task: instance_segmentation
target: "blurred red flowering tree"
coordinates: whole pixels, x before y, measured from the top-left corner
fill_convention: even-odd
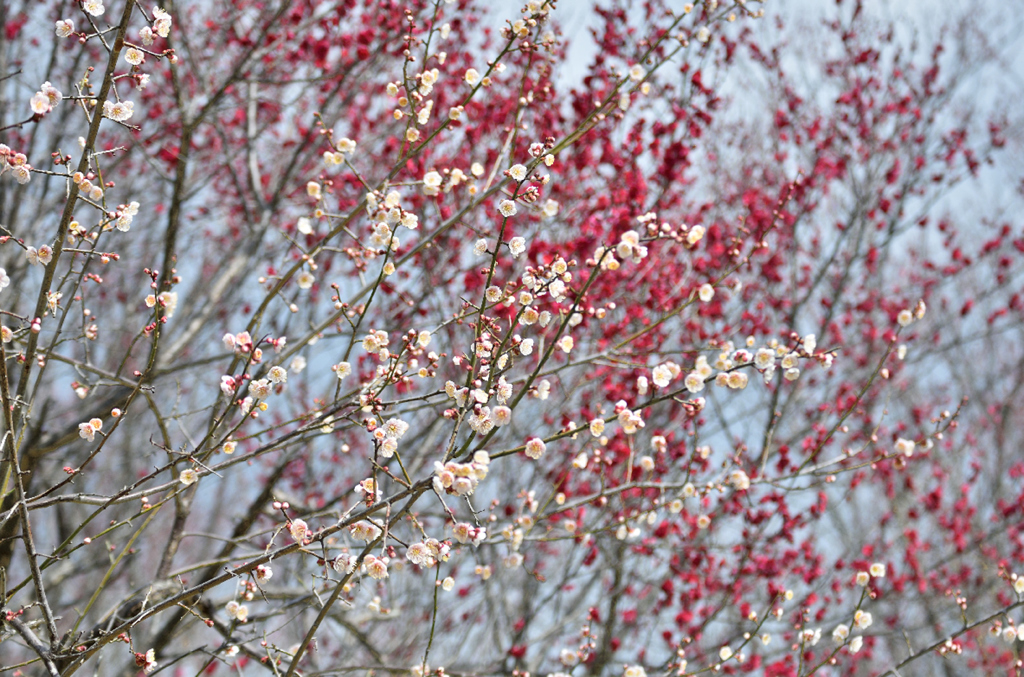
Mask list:
[[[1024,569],[1021,437],[1024,228],[1002,212],[1016,196],[965,210],[966,194],[988,181],[1020,182],[1004,159],[1022,148],[1019,121],[985,98],[999,85],[975,86],[979,73],[1009,76],[976,17],[928,45],[849,1],[827,9],[824,21],[747,2],[603,2],[597,10],[596,54],[585,68],[569,59],[555,2],[495,8],[469,0],[168,2],[8,1],[0,15],[0,273],[2,437],[0,468],[0,670],[7,674],[131,673],[329,675],[350,673],[589,674],[1017,674]]]

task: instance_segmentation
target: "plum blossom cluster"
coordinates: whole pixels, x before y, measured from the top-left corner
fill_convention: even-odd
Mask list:
[[[34,94],[30,100],[30,106],[34,114],[41,116],[51,112],[54,107],[63,99],[63,94],[47,81],[42,84],[39,91]]]
[[[262,349],[254,347],[254,342],[249,332],[245,331],[235,334],[226,333],[222,338],[223,345],[229,350],[240,356],[251,354],[254,360],[258,362],[262,356]]]
[[[103,108],[103,116],[112,120],[123,123],[130,119],[134,113],[134,103],[131,101],[120,101],[114,102],[108,101],[104,101]]]
[[[914,309],[904,309],[899,312],[897,316],[897,321],[900,327],[906,327],[916,320],[924,319],[923,318],[926,312],[926,306],[923,300],[919,300]]]
[[[381,499],[383,493],[377,481],[371,477],[363,480],[356,485],[354,492],[362,496],[366,505],[371,506]]]
[[[447,542],[441,542],[436,539],[428,538],[423,541],[409,545],[406,555],[407,559],[414,564],[424,568],[431,568],[439,562],[443,562],[449,560],[451,547]]]
[[[454,400],[458,408],[462,409],[469,404],[473,411],[467,422],[476,433],[485,434],[494,427],[507,425],[511,420],[512,410],[506,406],[513,393],[513,386],[501,375],[495,385],[486,390],[481,387],[474,388],[464,387],[459,388],[453,381],[447,381],[444,389],[449,398]],[[475,350],[477,357],[481,358],[481,375],[489,374],[489,363],[498,347],[492,343],[489,333],[484,332],[477,342]],[[504,368],[506,355],[498,356],[499,368]],[[492,396],[496,398],[497,406],[491,408],[486,406]]]
[[[871,564],[868,571],[858,571],[855,578],[857,585],[863,586],[867,585],[872,578],[884,578],[886,575],[886,567],[884,563],[876,562]]]
[[[244,623],[248,620],[249,610],[247,606],[236,601],[232,600],[227,603],[225,608],[229,617],[235,620],[239,623]]]
[[[156,7],[153,11],[153,31],[162,38],[167,38],[172,24],[172,16],[162,8]]]
[[[78,427],[80,437],[90,442],[94,441],[95,434],[101,430],[104,422],[98,418],[93,418],[86,422],[80,423]]]
[[[385,193],[379,191],[366,194],[367,213],[371,220],[371,231],[370,244],[373,248],[365,252],[366,258],[371,260],[381,253],[389,250],[394,251],[400,247],[400,241],[395,232],[399,226],[415,231],[419,226],[418,216],[412,211],[403,209],[401,205],[402,195],[396,190],[391,190]],[[426,185],[434,183],[434,174],[439,185],[440,175],[435,172],[428,172],[424,179]],[[384,265],[384,274],[391,275],[396,271],[393,261],[387,261]]]
[[[617,420],[621,428],[626,435],[633,435],[640,429],[645,427],[645,423],[639,412],[629,409],[625,400],[619,400],[615,405],[615,412]]]
[[[713,385],[740,391],[759,375],[768,384],[778,372],[787,381],[797,380],[807,359],[829,364],[832,356],[818,351],[815,335],[790,335],[785,341],[750,338],[738,348],[724,334],[749,323],[757,336],[778,330],[770,316],[774,308],[730,307],[725,302],[742,288],[727,277],[747,274],[763,261],[751,257],[749,267],[725,273],[742,255],[743,238],[767,228],[753,217],[739,228],[715,218],[706,257],[693,252],[705,239],[704,225],[672,227],[651,212],[636,216],[634,204],[666,204],[660,209],[692,212],[681,202],[631,198],[646,182],[634,168],[621,174],[629,189],[611,199],[599,187],[602,179],[583,166],[570,169],[594,200],[581,200],[574,185],[552,186],[552,195],[566,205],[568,231],[546,220],[559,214],[559,201],[541,198],[541,186],[549,184],[540,163],[553,167],[555,148],[576,160],[572,143],[586,144],[609,124],[577,129],[592,137],[567,136],[569,120],[554,120],[542,134],[553,134],[542,142],[518,141],[496,155],[487,136],[487,124],[476,119],[478,110],[501,110],[473,99],[489,94],[476,88],[492,85],[506,65],[494,61],[479,70],[468,68],[470,54],[457,53],[444,70],[446,54],[429,42],[439,32],[433,21],[421,32],[418,11],[408,11],[406,67],[398,81],[387,84],[387,95],[397,100],[397,108],[385,110],[385,125],[351,123],[341,116],[334,130],[321,130],[329,148],[318,148],[303,157],[301,146],[289,166],[296,171],[290,182],[307,191],[296,200],[311,210],[294,224],[299,237],[278,248],[276,243],[256,255],[273,257],[272,261],[258,261],[272,278],[278,269],[295,273],[295,285],[263,284],[269,302],[251,319],[251,330],[223,335],[224,352],[213,347],[214,358],[231,364],[219,380],[206,383],[218,427],[223,407],[239,407],[254,418],[268,407],[265,401],[288,388],[289,396],[270,400],[285,411],[260,430],[249,421],[216,429],[225,455],[234,452],[233,434],[251,443],[252,457],[209,466],[197,450],[217,450],[217,445],[194,445],[196,457],[172,457],[179,484],[194,491],[213,480],[204,477],[243,461],[281,463],[282,472],[273,478],[283,492],[314,476],[316,486],[307,489],[303,516],[315,515],[321,495],[331,497],[343,515],[334,527],[320,529],[290,515],[290,505],[274,502],[274,509],[287,515],[275,530],[254,524],[271,541],[266,552],[278,549],[274,557],[293,557],[310,568],[328,565],[345,578],[342,588],[346,605],[371,588],[379,595],[367,607],[380,614],[383,595],[397,594],[401,586],[344,585],[354,573],[381,582],[392,572],[439,568],[460,544],[509,549],[506,567],[522,565],[531,528],[564,530],[534,546],[555,557],[579,545],[595,553],[583,566],[605,559],[605,548],[592,548],[592,540],[613,534],[620,539],[636,539],[647,530],[672,538],[691,529],[710,529],[713,520],[736,520],[739,513],[713,506],[713,489],[728,495],[772,486],[766,465],[759,470],[745,447],[722,463],[710,463],[711,446],[689,446],[702,433],[700,417],[675,416],[677,403],[690,413],[704,406],[703,390]],[[260,138],[250,138],[253,149],[272,146],[290,131],[270,120],[279,113],[270,106],[277,80],[263,77],[261,65],[249,91],[227,82],[216,114],[250,97],[255,105],[252,112],[240,106],[234,122],[245,124],[247,115],[254,117]],[[317,391],[298,377],[308,359],[292,350],[282,360],[290,369],[272,363],[259,367],[268,344],[259,339],[268,329],[288,326],[306,336],[300,347],[314,365],[332,366],[338,381],[328,376],[327,392]],[[71,177],[81,193],[101,215],[100,232],[129,231],[140,208],[138,201],[112,209],[102,204],[114,183],[103,183],[122,174],[96,171]],[[612,92],[605,110],[622,117],[613,104],[617,96],[620,110],[626,111],[638,90],[646,94],[659,70],[661,49],[650,42],[642,51],[651,55],[638,64],[634,51]],[[511,64],[554,43],[554,36],[540,35],[539,22],[550,8],[549,3],[529,0],[522,20],[510,21],[504,33],[510,41],[523,41],[500,56]],[[445,154],[446,147],[463,148],[456,143],[460,128],[479,136],[495,175],[508,166],[496,183],[488,178],[487,194],[481,197],[475,181],[489,173],[479,161],[463,172]],[[134,68],[123,78],[141,78],[138,67],[160,52],[143,48],[169,35],[171,16],[157,7],[138,33],[141,45],[128,44],[123,58]],[[498,457],[506,457],[535,484],[522,489],[517,500],[506,500],[508,487],[477,486],[489,474],[491,458],[486,451],[467,452],[474,440]],[[554,87],[546,88],[547,71],[541,69],[534,89],[532,76],[517,85],[511,102],[526,115],[516,129],[540,134],[534,114]],[[859,607],[831,631],[832,638],[850,653],[857,653],[864,639],[853,635],[872,626],[872,615]],[[434,458],[404,458],[412,429],[436,442],[435,422],[453,444]],[[160,290],[154,275],[153,292],[144,298],[150,317],[170,318],[178,307],[178,293]],[[596,605],[578,650],[564,650],[558,659],[569,671],[586,659],[594,637],[589,626],[604,610]],[[848,588],[868,599],[887,572],[884,564],[876,563],[855,572],[855,583],[865,589]],[[253,206],[277,205],[271,165],[261,160],[251,170],[250,180],[268,178]],[[800,624],[785,639],[804,652],[819,644],[824,629]],[[64,97],[48,82],[30,100],[34,115],[47,115]],[[0,173],[11,171],[21,182],[20,171],[27,181],[31,171],[24,157],[4,147],[0,157]],[[420,129],[444,116],[444,111],[433,111],[443,100],[448,111],[436,138],[444,140],[435,149],[408,146],[429,135]],[[249,621],[252,587],[226,605],[227,615],[239,624]],[[120,123],[133,119],[132,102],[103,102],[103,115]],[[471,86],[443,99],[427,99],[450,83],[443,80],[456,71]],[[711,660],[745,662],[744,645],[735,650],[718,642],[710,652]],[[425,510],[413,505],[423,487],[424,474],[443,510]],[[425,322],[437,328],[437,352],[423,356],[431,338],[430,332],[402,331],[405,322]],[[376,72],[370,84],[354,82],[351,90],[360,102],[379,93],[382,73]],[[54,260],[52,246],[24,247],[30,265],[45,265]],[[435,259],[461,266],[458,277],[435,277],[433,269],[417,270],[416,265],[430,266]],[[588,266],[611,272],[632,264],[633,279],[625,280],[591,270],[576,271],[578,251]],[[459,290],[438,289],[438,307],[428,295],[418,302],[418,284],[429,294],[433,280],[454,281]],[[672,39],[710,41],[708,27],[679,28]],[[103,420],[95,418],[78,425],[80,438],[93,441],[98,431],[104,439]],[[677,543],[688,557],[716,534],[705,532]],[[56,35],[89,41],[93,35],[76,32],[69,18],[56,22]],[[408,502],[385,500],[380,482],[393,489],[400,485],[414,498]],[[679,249],[683,260],[693,254],[694,279],[672,279],[677,267],[689,269],[691,263],[666,256]],[[455,516],[462,502],[450,509],[448,497],[474,496],[471,516]],[[253,568],[245,585],[268,582],[273,574],[268,564]],[[897,453],[909,457],[921,442],[891,435]],[[923,314],[923,304],[916,310],[906,309],[890,318],[905,327]],[[240,328],[250,307],[247,299],[226,316]],[[85,13],[98,17],[104,11],[102,0],[78,0]],[[711,19],[717,8],[716,0],[696,4],[702,21]],[[381,153],[392,147],[400,148],[399,162],[391,172]],[[646,677],[644,666],[618,664],[624,677]],[[599,136],[601,152],[613,161],[617,143]],[[629,117],[637,120],[640,139],[648,136],[639,103]],[[347,347],[342,355],[316,352],[337,339]],[[616,301],[624,316],[599,328],[595,322],[616,309]],[[439,29],[441,39],[463,30],[454,19]],[[366,261],[376,261],[384,275],[395,275],[384,287]],[[325,286],[329,274],[336,295],[328,302],[315,285]],[[695,106],[699,103],[704,85],[695,74],[691,81]],[[69,260],[92,261],[89,251],[64,250]],[[343,548],[333,559],[320,548],[304,548],[322,537],[322,549]],[[418,34],[426,37],[425,54],[412,57]],[[686,144],[701,138],[696,132],[703,123],[696,115]],[[790,433],[780,425],[777,448],[784,440],[794,456],[801,453],[784,439]],[[616,213],[612,235],[604,235],[605,214]],[[755,504],[762,496],[729,496],[725,500]],[[146,92],[146,102],[161,103],[168,92]],[[490,565],[477,565],[476,574],[482,582],[491,576]],[[676,490],[680,496],[667,505],[671,517],[664,514],[662,499]],[[329,96],[318,101],[325,114],[335,115]],[[281,653],[292,653],[294,672],[304,645]],[[446,20],[448,9],[438,4],[433,19]],[[494,525],[502,514],[511,521],[497,534]],[[162,157],[165,144],[162,133],[152,150]],[[419,239],[416,248],[402,250],[400,240]],[[686,672],[686,660],[668,666],[668,671]],[[671,586],[666,586],[668,614],[675,602]],[[323,473],[313,464],[344,463]],[[675,333],[681,326],[694,329],[677,342]],[[1012,579],[1015,592],[1024,595],[1024,580]],[[274,318],[282,299],[291,313]],[[374,136],[384,126],[393,145]],[[373,165],[373,174],[362,175],[356,165]],[[462,250],[459,243],[477,240],[472,252]],[[315,373],[309,384],[319,387],[325,374]],[[54,311],[61,297],[54,291],[48,299]],[[182,336],[197,322],[172,328]],[[350,340],[365,352],[350,357]],[[449,576],[440,586],[451,591],[456,582]],[[198,168],[204,149],[196,146],[194,161]],[[669,358],[672,349],[686,351],[686,357]],[[518,450],[537,463],[519,463]],[[278,222],[290,224],[295,215],[281,214]],[[182,309],[200,317],[195,302]],[[330,59],[347,59],[331,46]],[[294,199],[291,185],[284,189],[285,201]],[[345,53],[365,47],[362,37]],[[297,20],[307,8],[296,4],[294,13]],[[105,162],[104,154],[89,149],[96,157],[93,162]],[[368,120],[380,106],[368,106],[365,111]],[[428,672],[424,663],[412,670],[415,675]],[[361,507],[373,512],[349,519]],[[654,537],[642,549],[661,547]],[[356,79],[361,70],[340,68]],[[280,349],[286,343],[283,338],[268,343]],[[84,395],[89,390],[76,382],[71,385]],[[358,143],[341,133],[362,134]],[[113,96],[123,96],[125,88],[117,84]],[[466,594],[474,594],[474,581],[466,584]],[[284,452],[263,458],[264,449]],[[680,308],[676,313],[657,319],[670,308]],[[0,268],[0,290],[8,283]],[[155,662],[150,651],[143,668]],[[784,471],[788,458],[779,461],[779,472]],[[780,502],[775,514],[782,514],[787,506]],[[657,394],[650,403],[643,400],[653,391]],[[316,24],[316,14],[309,15],[309,26]],[[274,55],[265,56],[267,72]],[[233,190],[246,191],[243,180]],[[694,452],[689,466],[683,455]],[[654,145],[644,153],[660,154]],[[631,338],[620,343],[624,329]],[[576,236],[577,220],[585,225]],[[821,326],[800,320],[799,326]],[[699,348],[673,348],[681,343]],[[527,395],[550,403],[528,401]],[[521,150],[529,144],[529,160]],[[285,457],[295,452],[298,463]],[[646,327],[634,336],[635,325]],[[460,194],[459,187],[477,200]],[[246,557],[241,551],[228,558]],[[550,442],[554,454],[545,455]],[[247,64],[240,72],[253,73]],[[645,430],[652,436],[647,447]],[[594,105],[602,107],[595,92]],[[766,282],[766,295],[774,292]],[[484,551],[480,559],[493,559]],[[447,379],[442,392],[436,387]],[[881,608],[871,611],[888,616]],[[170,493],[185,491],[180,485]],[[442,531],[450,528],[448,541]],[[514,156],[501,165],[509,152]],[[560,647],[552,642],[554,655]],[[66,103],[60,112],[70,112]],[[742,322],[734,322],[745,311]],[[628,644],[620,652],[625,658]]]
[[[617,271],[621,265],[619,259],[628,260],[639,263],[648,255],[648,249],[641,242],[639,233],[632,229],[622,234],[619,243],[611,250],[599,245],[594,253],[594,261],[600,265],[601,270],[608,271]]]
[[[472,494],[480,481],[486,478],[489,470],[490,458],[486,451],[481,450],[474,453],[472,461],[464,463],[453,461],[449,461],[443,464],[435,461],[435,469],[433,481],[433,487],[438,494],[446,493],[461,496],[467,496]]]
[[[369,543],[374,541],[381,535],[382,531],[377,525],[367,520],[362,520],[352,524],[349,528],[350,535],[355,539]]]
[[[521,282],[526,296],[521,292],[519,298],[520,302],[525,306],[535,299],[547,296],[558,303],[566,299],[567,285],[573,280],[573,274],[569,269],[572,264],[560,256],[556,256],[549,264],[538,267],[528,267],[521,277]],[[546,326],[547,322],[541,312],[533,321],[540,321],[541,326]],[[528,318],[523,324],[533,324]],[[524,308],[523,315],[527,313]],[[578,320],[572,324],[578,324]],[[550,319],[550,314],[546,317]]]
[[[682,372],[681,367],[676,363],[672,361],[668,361],[653,368],[651,375],[651,380],[656,387],[661,388],[668,387],[672,381],[680,376]]]
[[[49,245],[43,245],[38,248],[31,246],[26,247],[26,258],[30,265],[48,265],[52,259],[53,250]]]
[[[166,291],[156,295],[147,295],[145,302],[147,307],[152,308],[159,306],[163,309],[163,316],[166,318],[172,318],[178,306],[178,293],[173,291]]]
[[[375,356],[382,361],[386,361],[390,358],[391,354],[387,349],[389,342],[389,332],[382,330],[372,330],[364,338],[362,342],[362,346],[367,353]]]
[[[117,229],[122,232],[128,232],[132,224],[134,218],[139,212],[140,205],[137,201],[133,201],[126,205],[120,205],[115,213],[115,217],[114,224]]]
[[[31,178],[32,166],[28,164],[27,158],[24,154],[14,151],[4,144],[0,143],[0,175],[10,171],[12,175],[19,184],[25,184],[29,182]]]
[[[401,419],[395,418],[391,418],[371,431],[373,436],[383,458],[391,458],[397,450],[399,441],[409,429],[409,424]]]
[[[486,529],[483,527],[475,526],[467,522],[458,522],[452,527],[453,536],[457,542],[464,544],[471,544],[478,547],[487,537]]]
[[[85,174],[81,172],[76,172],[71,177],[72,183],[77,186],[81,193],[94,202],[100,201],[104,195],[103,187],[92,182],[96,177],[93,173]]]
[[[362,565],[362,569],[367,575],[376,580],[382,580],[388,577],[388,557],[378,557],[372,554],[368,554],[364,559]]]
[[[684,385],[691,394],[701,392],[709,380],[713,380],[716,385],[733,389],[744,389],[748,383],[748,376],[740,368],[751,365],[760,373],[765,383],[771,383],[777,368],[781,367],[785,380],[792,381],[798,379],[801,372],[799,367],[800,359],[814,358],[827,368],[832,364],[833,357],[831,353],[816,354],[816,338],[812,333],[800,339],[795,348],[789,348],[774,340],[753,352],[746,348],[736,349],[730,340],[725,342],[713,365],[704,354],[697,357],[694,368],[684,379]],[[754,338],[748,338],[747,345],[754,346]]]

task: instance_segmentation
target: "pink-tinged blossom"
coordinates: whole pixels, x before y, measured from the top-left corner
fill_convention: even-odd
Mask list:
[[[364,568],[368,576],[376,580],[383,580],[389,576],[387,564],[384,560],[373,555],[367,555],[363,563]]]
[[[545,453],[546,445],[542,439],[534,437],[527,441],[525,448],[525,454],[530,458],[536,460],[540,458]]]
[[[304,544],[306,541],[309,534],[309,528],[307,523],[301,519],[295,519],[289,525],[289,532],[292,537],[297,543]]]

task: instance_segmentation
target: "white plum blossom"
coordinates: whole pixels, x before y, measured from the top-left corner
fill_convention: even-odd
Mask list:
[[[397,418],[392,418],[385,422],[381,429],[388,438],[399,439],[409,430],[410,426],[407,422]]]
[[[333,367],[332,370],[335,371],[336,376],[339,380],[343,379],[351,373],[352,369],[350,363],[346,362],[342,362]]]
[[[423,192],[427,195],[437,195],[442,183],[442,177],[440,173],[432,169],[423,176]]]
[[[510,200],[502,200],[499,205],[499,211],[503,217],[511,217],[517,213],[517,209],[515,203]]]
[[[913,455],[916,446],[914,441],[903,438],[898,438],[895,444],[895,448],[896,452],[904,456],[909,457]]]
[[[688,229],[686,238],[688,246],[692,248],[703,238],[706,231],[702,225],[694,225]]]
[[[513,258],[518,258],[526,249],[526,243],[524,238],[516,236],[509,241],[508,245]]]
[[[267,563],[262,565],[258,565],[254,571],[257,582],[261,584],[264,584],[272,578],[273,574],[272,568]]]
[[[271,392],[271,383],[266,379],[258,379],[250,382],[248,389],[250,395],[255,398],[262,399],[268,397]]]
[[[839,624],[833,631],[832,636],[834,641],[838,644],[842,644],[846,640],[849,635],[849,627],[844,624]]]
[[[133,116],[134,108],[134,103],[130,101],[121,101],[117,102],[105,101],[103,105],[103,116],[119,122],[125,122]]]
[[[672,378],[672,373],[670,368],[666,365],[659,365],[652,370],[652,380],[655,386],[662,388],[668,386]]]
[[[353,524],[349,527],[349,531],[353,538],[369,543],[377,539],[381,532],[380,528],[367,521],[363,520]]]
[[[339,152],[345,155],[352,155],[356,149],[356,142],[346,137],[342,137],[336,144]]]
[[[735,371],[728,374],[726,378],[726,385],[732,389],[744,389],[748,383],[748,376],[742,372]]]
[[[171,17],[163,8],[156,8],[153,10],[154,24],[153,28],[160,37],[164,38],[168,37],[172,21]]]
[[[495,407],[490,413],[490,417],[494,424],[494,425],[499,427],[507,425],[511,421],[512,410],[506,406],[500,405]]]
[[[237,601],[233,600],[226,604],[225,609],[229,617],[237,620],[244,623],[248,615],[248,609],[245,605],[239,604]]]
[[[26,257],[31,265],[48,265],[52,259],[52,248],[48,245],[42,245],[37,249],[34,247],[27,247],[26,252]]]
[[[33,113],[37,115],[43,115],[50,111],[51,107],[47,96],[41,92],[38,92],[30,98],[30,107]]]
[[[373,555],[367,555],[363,563],[363,566],[368,576],[376,580],[381,580],[388,577],[387,562]]]
[[[178,304],[178,292],[163,292],[157,296],[157,300],[164,310],[164,316],[169,319],[173,316]]]
[[[535,437],[528,440],[525,446],[525,452],[528,457],[535,460],[540,458],[545,453],[546,445],[542,439]]]
[[[470,543],[477,546],[487,538],[486,530],[482,527],[476,527],[469,523],[463,522],[454,524],[453,531],[453,535],[456,541],[460,543]]]
[[[288,525],[290,535],[297,543],[304,544],[309,533],[309,529],[308,525],[304,520],[296,519]]]
[[[341,553],[332,561],[332,566],[337,573],[345,574],[352,573],[355,569],[358,559],[346,553]]]
[[[134,66],[142,64],[145,58],[145,54],[136,48],[133,47],[126,50],[125,55],[125,60],[130,64]]]
[[[705,385],[704,377],[698,372],[694,371],[687,375],[684,380],[684,385],[690,393],[695,393],[699,392],[704,389]]]
[[[98,418],[94,418],[87,422],[79,423],[79,433],[80,437],[90,442],[94,441],[95,433],[99,431],[102,427],[102,420]]]
[[[119,210],[119,214],[114,223],[115,227],[122,232],[128,232],[132,224],[135,215],[137,215],[140,207],[138,202],[134,201]]]
[[[61,38],[66,38],[70,36],[74,33],[74,22],[70,19],[66,19],[64,20],[58,20],[55,25],[55,31],[57,36]]]
[[[730,475],[729,481],[737,490],[742,491],[749,489],[751,482],[749,476],[742,470],[735,470]]]

